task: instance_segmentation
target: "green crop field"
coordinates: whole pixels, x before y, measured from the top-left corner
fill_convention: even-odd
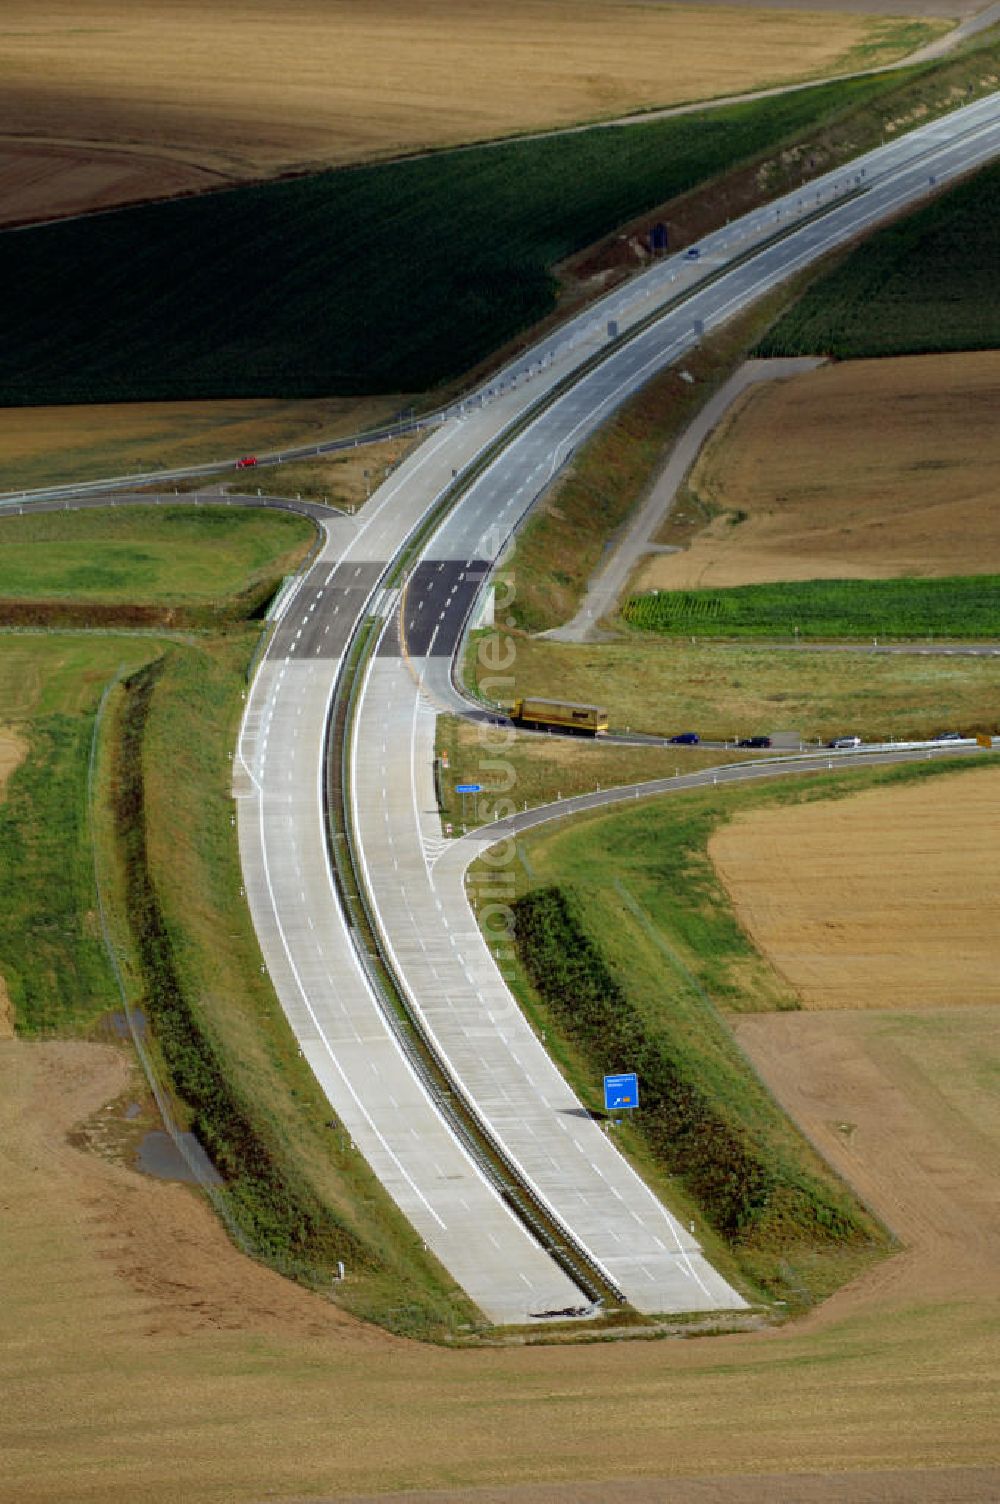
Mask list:
[[[761,584],[722,590],[664,591],[629,598],[622,616],[635,629],[673,636],[798,639],[802,640],[929,637],[971,640],[995,637],[1000,629],[1000,577],[993,575],[931,579],[859,580],[824,580]]]
[[[631,218],[790,139],[901,91],[909,73],[830,84],[752,103],[621,129],[602,129],[317,176],[107,214],[0,237],[0,284],[18,289],[8,308],[0,370],[0,403],[16,405],[201,397],[298,396],[422,390],[466,370],[555,306],[554,264]]]
[[[755,355],[827,354],[843,359],[959,350],[990,349],[1000,346],[1000,167],[993,166],[955,188],[924,209],[873,235],[830,273],[813,284],[758,345]]]
[[[180,505],[118,507],[0,516],[0,599],[47,600],[71,598],[77,602],[171,604],[222,602],[294,570],[316,535],[312,523],[300,516],[274,510],[213,506],[201,508]]]

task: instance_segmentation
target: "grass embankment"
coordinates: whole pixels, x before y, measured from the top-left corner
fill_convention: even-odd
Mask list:
[[[419,391],[460,375],[555,307],[554,265],[631,219],[749,161],[760,161],[839,118],[861,139],[876,139],[887,117],[899,116],[906,89],[925,78],[919,71],[831,84],[732,107],[613,130],[596,130],[343,172],[108,214],[4,237],[0,245],[0,279],[18,289],[5,360],[0,359],[0,399],[9,404],[194,397]]]
[[[961,350],[993,349],[1000,345],[1000,301],[997,297],[997,267],[1000,262],[1000,167],[992,166],[895,224],[875,233],[825,276],[815,282],[758,344],[760,355],[829,354],[841,359]]]
[[[8,625],[65,624],[191,627],[222,626],[260,615],[284,576],[296,570],[316,537],[315,526],[307,520],[289,513],[212,505],[201,506],[118,507],[0,517],[0,623]]]
[[[846,650],[831,653],[762,648],[745,644],[699,643],[663,638],[585,645],[566,644],[510,633],[510,642],[516,652],[503,696],[544,695],[609,707],[612,728],[666,734],[692,729],[713,740],[796,729],[806,740],[855,732],[870,740],[926,736],[943,727],[995,728],[994,707],[1000,687],[1000,660],[988,657],[885,655]],[[478,683],[493,678],[480,663],[473,639],[468,672]],[[674,749],[681,762],[689,749]]]
[[[971,641],[994,638],[998,625],[997,604],[1000,576],[986,574],[939,579],[841,580],[790,581],[717,590],[663,591],[629,597],[622,610],[623,619],[634,629],[670,636],[815,640],[840,639],[921,639],[944,638]]]
[[[225,1178],[225,1199],[254,1251],[284,1271],[325,1284],[341,1258],[350,1276],[336,1291],[341,1305],[412,1335],[432,1335],[472,1315],[462,1295],[421,1249],[417,1236],[380,1190],[338,1123],[301,1055],[261,967],[257,943],[244,899],[229,793],[230,753],[236,732],[252,634],[178,649],[128,681],[114,803],[125,867],[125,901],[157,1048],[197,1133]]]
[[[94,719],[105,683],[120,671],[134,671],[163,650],[158,640],[105,636],[83,640],[63,634],[4,636],[0,653],[0,722],[15,728],[28,746],[27,756],[10,778],[0,810],[0,969],[13,1009],[17,1032],[27,1037],[86,1031],[96,1019],[119,1004],[96,918],[92,855],[87,818],[87,773]]]
[[[382,441],[340,453],[286,462],[279,465],[258,465],[227,484],[226,489],[236,492],[252,493],[259,490],[265,495],[314,501],[353,512],[425,438],[425,434],[417,433]]]
[[[798,1007],[798,1000],[758,955],[739,926],[706,852],[711,832],[742,809],[848,795],[859,788],[955,770],[922,768],[815,777],[764,788],[715,790],[644,803],[638,810],[592,815],[519,842],[516,992],[587,1107],[600,1114],[603,1073],[638,1068],[642,1109],[617,1131],[618,1141],[680,1216],[697,1216],[711,1257],[723,1249],[753,1285],[798,1310],[822,1298],[887,1251],[891,1242],[782,1114],[734,1042],[725,1013]]]
[[[748,755],[685,747],[675,748],[608,745],[598,739],[555,736],[550,737],[491,729],[488,737],[480,734],[485,728],[449,715],[438,719],[437,752],[447,754],[448,768],[441,771],[442,817],[458,831],[463,825],[470,829],[499,817],[513,804],[514,812],[607,788],[655,779],[739,760]],[[484,790],[480,796],[463,798],[454,791],[457,783],[480,782]]]
[[[224,634],[190,635],[182,641],[135,635],[28,633],[9,636],[0,659],[0,722],[28,743],[28,756],[11,774],[0,810],[0,968],[19,1034],[99,1034],[120,1000],[98,924],[91,834],[99,849],[113,935],[131,999],[152,1022],[151,1049],[178,1095],[178,1119],[193,1126],[225,1176],[224,1195],[246,1242],[260,1257],[308,1282],[326,1284],[342,1258],[348,1277],[334,1292],[342,1306],[403,1333],[431,1337],[477,1319],[461,1292],[429,1256],[340,1128],[298,1048],[263,969],[241,882],[231,791],[231,757],[257,628],[234,621]],[[108,700],[97,763],[94,829],[88,829],[87,778],[96,709],[106,683],[123,675],[126,681]],[[198,589],[198,570],[176,574],[174,589]],[[235,509],[219,513],[236,539],[244,538]]]
[[[562,625],[574,615],[592,575],[630,513],[646,495],[666,453],[708,399],[740,364],[751,346],[788,299],[783,291],[711,335],[684,356],[683,365],[660,372],[629,400],[583,444],[526,520],[504,569],[513,622],[525,631],[538,632]]]
[[[405,397],[373,399],[323,399],[288,401],[274,398],[245,401],[97,404],[80,407],[46,407],[31,409],[0,409],[0,493],[197,465],[247,453],[266,453],[377,427],[407,405]]]

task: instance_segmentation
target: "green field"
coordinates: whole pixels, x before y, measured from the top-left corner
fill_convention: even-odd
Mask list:
[[[116,507],[12,516],[0,514],[0,599],[42,600],[71,599],[76,603],[217,604],[251,592],[260,584],[274,584],[294,570],[315,538],[315,527],[303,517],[280,511],[218,506],[180,506]]]
[[[811,88],[752,103],[621,129],[603,129],[337,172],[81,219],[0,237],[0,282],[19,291],[9,308],[0,371],[0,403],[18,405],[213,396],[299,396],[423,390],[465,371],[555,307],[554,264],[643,212],[836,118],[858,116],[857,134],[879,129],[863,112],[883,98],[890,114],[911,80],[926,77],[917,70]]]
[[[1000,630],[1000,577],[988,574],[930,579],[828,580],[771,583],[720,590],[662,591],[630,597],[621,611],[625,621],[637,630],[672,636],[792,640],[949,638],[970,641],[995,638]]]
[[[93,860],[87,814],[87,770],[95,715],[105,684],[120,672],[133,671],[164,650],[158,640],[110,636],[85,639],[66,634],[0,638],[0,722],[15,726],[25,735],[29,750],[24,764],[13,774],[0,807],[0,968],[14,1007],[18,1032],[28,1036],[85,1029],[101,1014],[119,1005],[115,983],[94,918]]]
[[[576,645],[510,634],[514,652],[507,699],[526,694],[608,706],[612,728],[670,735],[691,728],[713,741],[793,729],[809,740],[856,732],[868,740],[927,736],[944,727],[997,730],[1000,699],[1000,659],[986,656],[955,656],[847,651],[799,651],[712,640],[649,636],[592,645]],[[478,660],[476,638],[469,653],[469,679],[492,677]],[[687,749],[679,748],[674,755],[686,764]]]
[[[992,166],[947,193],[926,208],[871,236],[825,277],[813,283],[797,303],[775,324],[753,353],[763,356],[826,354],[842,359],[995,348],[1000,344],[1000,298],[997,291],[1000,260],[1000,167]]]

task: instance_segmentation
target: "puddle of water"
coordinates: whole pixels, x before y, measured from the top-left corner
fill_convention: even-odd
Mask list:
[[[184,1133],[179,1135],[185,1151],[183,1155],[171,1136],[162,1130],[154,1130],[145,1134],[138,1147],[136,1166],[142,1172],[157,1178],[221,1186],[224,1182],[194,1134]],[[189,1159],[197,1166],[199,1174],[194,1174]]]
[[[127,1016],[123,1010],[118,1010],[107,1014],[105,1022],[115,1036],[122,1039],[132,1037]],[[132,1009],[132,1017],[139,1039],[145,1039],[147,1034],[147,1021],[144,1012],[141,1008]]]

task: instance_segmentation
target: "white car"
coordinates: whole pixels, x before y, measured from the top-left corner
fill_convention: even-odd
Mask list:
[[[861,746],[861,738],[858,736],[847,736],[834,739],[827,744],[831,749],[853,749]]]

